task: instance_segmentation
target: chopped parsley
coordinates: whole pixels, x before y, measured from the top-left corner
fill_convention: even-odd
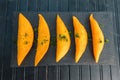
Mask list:
[[[45,43],[49,40],[46,39],[44,39],[43,42]]]
[[[32,42],[37,43],[37,39],[33,39],[35,40]]]
[[[56,44],[56,37],[54,36],[51,37],[51,43],[50,41],[51,46],[55,46]]]
[[[76,38],[80,38],[79,34],[77,32],[75,35]]]
[[[68,40],[65,35],[61,34],[59,34],[59,39],[62,40],[68,41]]]
[[[68,41],[68,39],[65,40]]]
[[[43,42],[41,42],[41,45],[43,45]]]
[[[28,35],[26,32],[24,36],[27,37]]]
[[[47,39],[43,39],[40,44],[42,45],[46,43],[48,40]]]
[[[27,45],[28,43],[28,41],[25,41],[24,44]]]
[[[34,30],[36,32],[39,30],[35,27]]]
[[[91,39],[91,36],[88,32],[88,38]]]
[[[72,32],[70,31],[69,30],[69,35],[72,36]]]
[[[99,24],[100,27],[105,27],[101,24]]]
[[[109,39],[105,39],[105,43],[108,43],[109,41]]]
[[[100,40],[99,43],[102,43],[102,40]]]

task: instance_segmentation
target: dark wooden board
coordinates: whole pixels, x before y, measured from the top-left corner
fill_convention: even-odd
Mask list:
[[[56,46],[50,46],[48,51],[47,52],[45,56],[39,64],[38,66],[55,65],[89,65],[99,65],[99,64],[106,65],[115,65],[116,63],[116,49],[115,51],[116,46],[114,44],[114,34],[115,34],[113,30],[113,19],[112,13],[108,12],[93,12],[94,14],[94,16],[99,23],[100,25],[101,23],[101,28],[103,31],[105,38],[109,39],[109,43],[105,43],[104,49],[103,50],[98,64],[97,64],[95,62],[93,57],[92,46],[92,41],[89,39],[88,43],[87,48],[84,54],[78,63],[76,64],[74,61],[75,48],[73,32],[72,17],[74,15],[78,18],[85,27],[87,30],[88,34],[91,34],[90,26],[89,22],[89,18],[90,12],[78,12],[80,13],[72,12],[68,12],[70,13],[64,12],[51,12],[45,13],[41,13],[45,18],[49,26],[51,34],[51,37],[55,36],[56,32],[56,15],[59,14],[63,20],[66,25],[68,29],[68,30],[72,32],[71,39],[71,45],[70,49],[67,54],[60,62],[56,63],[55,60]],[[15,42],[14,44],[14,40],[17,40],[17,31],[18,25],[17,27],[18,19],[18,12],[15,12],[13,16],[13,40],[12,49],[11,62],[11,66],[14,67],[18,67],[17,64],[17,47]],[[22,64],[21,67],[26,67],[33,66],[34,62],[34,58],[35,54],[36,44],[34,44],[30,52],[25,59]],[[38,13],[32,12],[23,12],[23,13],[26,17],[31,22],[32,26],[37,28],[38,24]],[[37,38],[37,36],[34,37]]]

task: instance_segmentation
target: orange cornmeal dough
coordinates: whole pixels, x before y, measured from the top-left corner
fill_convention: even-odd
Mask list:
[[[99,26],[98,22],[94,19],[93,14],[91,14],[90,17],[90,22],[92,34],[93,48],[93,52],[96,64],[97,63],[98,63],[100,56],[104,46],[104,36],[102,31]]]
[[[38,14],[39,18],[38,32],[38,37],[37,48],[35,58],[35,64],[33,65],[37,66],[38,64],[42,59],[45,55],[49,47],[50,41],[50,33],[48,25],[44,18],[41,14]]]
[[[57,15],[56,24],[57,40],[57,44],[56,53],[56,62],[59,62],[67,53],[70,47],[71,42],[69,33],[67,29],[67,28],[62,20],[59,15]]]
[[[84,27],[77,18],[78,17],[73,16],[73,21],[74,31],[75,45],[76,50],[75,55],[75,62],[77,63],[83,54],[87,46],[88,40],[87,32],[85,28]]]
[[[28,18],[24,17],[22,13],[19,13],[18,28],[18,33],[17,48],[17,60],[18,66],[20,66],[24,59],[26,57],[30,50],[33,44],[34,34],[33,29],[31,23],[26,19]]]

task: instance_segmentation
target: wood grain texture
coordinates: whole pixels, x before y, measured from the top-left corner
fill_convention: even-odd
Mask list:
[[[29,10],[28,9],[28,0],[22,0],[24,1],[18,0],[19,2],[19,11],[21,12]],[[24,7],[23,8],[23,6],[24,6]]]
[[[81,76],[82,74],[82,78],[80,79],[85,80],[90,80],[91,79],[90,76],[90,72],[89,65],[83,65],[81,68],[82,72]]]
[[[70,69],[69,66],[60,66],[60,79],[58,80],[70,80],[70,71],[69,73]]]
[[[102,72],[102,76],[103,78],[101,79],[106,80],[106,79],[109,80],[111,79],[110,72],[110,67],[108,66],[102,66],[102,68],[103,68],[101,72]]]
[[[58,11],[58,7],[59,3],[57,2],[60,0],[49,0],[48,4],[49,2],[48,6],[49,4],[48,9],[48,11],[53,12],[54,12]]]
[[[39,0],[28,0],[28,11],[37,11],[37,5],[38,7],[37,2],[37,1],[41,1]]]
[[[4,48],[4,42],[5,36],[4,38],[5,32],[1,31],[0,32],[0,37],[1,35],[0,42],[1,42],[0,45],[0,75],[3,75],[3,60]],[[4,27],[0,27],[0,30],[5,30],[5,27],[6,17],[0,16],[0,22],[1,26],[2,26]],[[1,80],[2,78],[2,76],[0,76]]]
[[[93,66],[89,66],[90,72],[90,76],[91,80],[100,80],[100,76],[98,75],[100,75],[99,70],[99,66],[97,65]]]
[[[25,69],[25,72],[26,76],[25,74],[25,80],[34,80],[34,76],[35,78],[34,73],[34,68],[33,67],[29,67]]]
[[[49,7],[49,0],[37,0],[37,11],[46,12],[48,11]]]
[[[72,12],[73,10],[73,12],[76,11],[77,11],[77,9],[78,5],[77,7],[78,2],[77,1],[79,0],[69,0],[68,4],[69,6],[68,7],[68,11]]]
[[[68,80],[80,80],[80,79],[79,75],[80,77],[79,66],[70,66],[69,71],[69,77],[70,79]]]
[[[25,80],[25,68],[17,68],[16,71],[16,76],[15,80]],[[13,76],[15,75],[13,74],[12,74]]]
[[[62,2],[59,3],[61,7],[60,6],[60,11],[64,12],[68,11],[68,1],[70,0],[59,0]]]
[[[0,16],[6,16],[7,12],[6,14],[7,10],[7,9],[8,5],[7,7],[8,3],[7,2],[9,1],[6,0],[0,0]]]
[[[90,5],[89,7],[89,1],[91,0],[82,1],[84,0],[79,0],[79,6],[77,7],[79,11],[85,12],[90,11],[89,9]]]
[[[38,80],[46,80],[46,75],[47,73],[46,73],[46,70],[48,70],[48,68],[46,68],[45,66],[44,67],[40,67],[38,68]],[[33,79],[36,80],[36,79]],[[34,77],[34,78],[36,78]]]
[[[48,70],[46,72],[46,76],[47,80],[58,80],[58,67],[54,66],[48,66],[46,70]]]

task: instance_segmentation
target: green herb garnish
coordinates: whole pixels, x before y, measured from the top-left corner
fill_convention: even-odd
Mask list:
[[[91,39],[91,36],[88,32],[88,38]]]
[[[59,34],[59,37],[61,40],[66,38],[66,36],[61,34]]]
[[[32,42],[37,43],[37,39],[33,39],[35,40]]]
[[[24,36],[27,37],[28,35],[26,32]]]
[[[34,28],[34,31],[37,32],[39,30],[36,28]]]
[[[67,37],[66,40],[67,41],[68,41]]]
[[[28,41],[25,41],[24,44],[27,45],[28,43]]]
[[[50,42],[51,46],[55,46],[56,44],[56,37],[54,36],[53,38],[52,36]]]
[[[101,24],[99,24],[100,27],[105,27]]]
[[[109,41],[109,39],[105,39],[105,43],[108,43]]]
[[[72,32],[70,31],[69,30],[69,35],[72,36]]]
[[[59,34],[59,38],[64,39],[66,38],[66,36],[61,34]]]
[[[47,39],[43,39],[41,42],[41,45],[45,44],[48,40]]]
[[[43,42],[41,42],[41,45],[43,45]]]
[[[79,34],[77,32],[75,35],[76,38],[80,38]]]
[[[49,40],[46,39],[44,39],[43,42],[45,43]]]
[[[65,35],[59,34],[59,38],[60,40],[64,40],[68,41],[68,40]]]
[[[98,41],[101,43],[102,43],[102,40]]]

